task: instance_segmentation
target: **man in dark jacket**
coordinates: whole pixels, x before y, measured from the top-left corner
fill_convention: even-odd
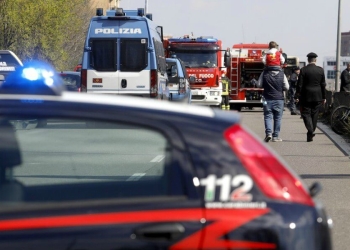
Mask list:
[[[298,111],[297,113],[294,97],[296,92],[296,87],[298,79],[298,77],[300,73],[300,69],[299,67],[295,67],[293,70],[293,72],[291,75],[289,80],[290,84],[289,92],[290,104],[291,115],[298,115]]]
[[[296,93],[296,101],[300,101],[301,111],[301,115],[303,119],[305,126],[307,130],[307,142],[312,142],[315,135],[315,131],[317,126],[317,121],[320,107],[325,104],[326,100],[325,95],[326,95],[325,88],[326,85],[324,71],[322,67],[316,66],[316,62],[317,54],[312,52],[307,55],[309,64],[301,69],[298,80],[297,84]]]
[[[347,63],[347,67],[341,74],[341,81],[340,92],[345,91],[350,91],[350,63]]]
[[[279,142],[283,140],[279,136],[281,126],[281,122],[284,108],[284,95],[283,91],[287,91],[289,88],[289,84],[287,78],[284,73],[280,67],[269,67],[264,70],[264,72],[260,75],[257,86],[263,88],[263,101],[264,99],[263,107],[264,113],[265,135],[265,142],[268,142],[272,139],[273,142]]]

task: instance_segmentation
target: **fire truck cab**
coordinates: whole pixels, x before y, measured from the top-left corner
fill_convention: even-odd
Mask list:
[[[176,38],[170,38],[163,41],[164,47],[166,53],[166,57],[170,57],[175,56],[183,61],[189,76],[195,77],[195,81],[191,83],[191,95],[192,97],[191,104],[220,107],[222,99],[221,71],[223,67],[222,64],[222,42],[216,38],[210,37],[200,37],[196,38],[185,35],[184,37]]]
[[[242,107],[246,107],[250,108],[255,107],[263,107],[262,98],[263,89],[257,87],[257,82],[261,73],[263,72],[265,66],[263,62],[263,56],[269,49],[268,44],[259,44],[253,43],[251,44],[236,44],[226,50],[224,56],[224,66],[227,67],[227,76],[231,82],[230,91],[230,99],[229,101],[231,108],[240,111]]]

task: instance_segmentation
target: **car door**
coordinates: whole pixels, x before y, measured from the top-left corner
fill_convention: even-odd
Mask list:
[[[126,116],[124,108],[87,106],[75,109],[73,104],[59,104],[50,106],[50,117],[47,117],[47,126],[39,129],[35,127],[36,119],[28,119],[28,114],[38,115],[38,106],[43,118],[45,107],[41,104],[31,106],[30,111],[24,104],[21,109],[27,116],[12,112],[12,116],[5,115],[0,126],[0,138],[0,148],[10,147],[11,153],[1,154],[0,170],[10,173],[7,182],[0,185],[0,248],[7,249],[128,249],[168,249],[172,247],[181,246],[182,242],[191,242],[191,248],[198,249],[201,235],[203,212],[202,205],[195,191],[192,179],[194,175],[188,154],[181,137],[176,130],[152,116],[130,110]],[[115,120],[111,117],[109,112],[112,108]],[[83,117],[89,111],[89,119]],[[95,119],[93,114],[98,114],[99,119]],[[5,161],[11,156],[12,161]],[[8,115],[11,110],[7,109]]]
[[[177,94],[178,94],[179,88],[179,82],[178,67],[176,61],[168,61],[167,64],[167,68],[168,82],[168,86],[170,93]]]

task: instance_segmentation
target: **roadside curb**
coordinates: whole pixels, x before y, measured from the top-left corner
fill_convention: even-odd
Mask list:
[[[346,141],[346,139],[341,136],[337,134],[327,125],[321,122],[318,122],[317,125],[318,129],[319,129],[336,145],[346,156],[350,156],[350,143]]]

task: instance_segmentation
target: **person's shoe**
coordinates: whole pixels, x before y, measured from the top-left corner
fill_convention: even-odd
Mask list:
[[[307,142],[309,142],[313,141],[313,137],[316,135],[314,134],[311,135],[307,134]]]
[[[291,114],[292,115],[299,115],[297,113],[292,111]]]
[[[273,137],[272,140],[272,142],[282,142],[282,139],[278,137]]]
[[[272,138],[272,136],[271,135],[267,135],[264,140],[265,142],[269,142]]]

